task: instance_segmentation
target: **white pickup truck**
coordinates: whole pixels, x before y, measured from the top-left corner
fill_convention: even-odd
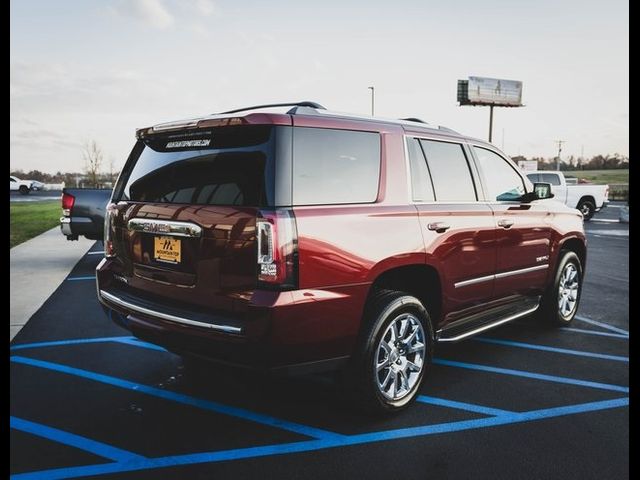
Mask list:
[[[10,176],[10,191],[18,191],[24,195],[28,195],[33,188],[33,182],[29,180],[22,180],[14,176]]]
[[[578,209],[582,212],[585,221],[590,220],[596,212],[605,206],[608,202],[609,185],[581,184],[574,185],[567,183],[563,173],[559,171],[530,171],[525,173],[532,182],[541,182],[551,184],[551,189],[555,199],[566,204],[567,206]]]

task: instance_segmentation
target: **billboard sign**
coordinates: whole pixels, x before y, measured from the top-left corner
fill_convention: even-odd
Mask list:
[[[507,106],[515,107],[522,106],[522,81],[470,76],[467,81],[461,79],[458,83],[458,100],[461,105],[484,105]]]

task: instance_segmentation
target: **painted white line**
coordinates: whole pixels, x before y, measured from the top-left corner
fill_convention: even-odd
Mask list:
[[[628,331],[608,324],[603,322],[596,321],[582,316],[576,315],[574,318],[581,321],[587,323],[621,334],[626,335],[630,335]]]
[[[88,252],[87,255],[104,255],[104,252],[102,251],[91,251],[93,252]]]
[[[629,237],[629,230],[620,230],[608,229],[604,229],[602,230],[587,230],[586,233],[588,234],[599,235],[612,236],[625,237]]]
[[[593,218],[589,221],[593,222],[606,223],[619,223],[619,220],[617,219],[599,219]]]

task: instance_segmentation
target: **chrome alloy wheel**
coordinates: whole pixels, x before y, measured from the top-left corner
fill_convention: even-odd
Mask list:
[[[376,382],[380,393],[386,398],[394,401],[405,397],[414,387],[420,378],[425,358],[425,336],[422,324],[418,318],[411,314],[405,312],[394,319],[383,334],[376,350],[374,363]]]
[[[578,298],[579,280],[578,270],[573,263],[567,263],[563,271],[559,282],[558,305],[559,313],[566,318],[570,316],[574,311],[576,307]]]

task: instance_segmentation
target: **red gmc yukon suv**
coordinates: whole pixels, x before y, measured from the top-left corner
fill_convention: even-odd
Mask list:
[[[454,342],[534,312],[553,325],[569,325],[578,309],[586,256],[582,214],[552,199],[549,183],[531,184],[510,159],[492,145],[416,119],[390,120],[330,112],[312,101],[245,108],[181,122],[165,123],[137,131],[137,140],[116,185],[105,215],[105,257],[97,269],[97,293],[110,318],[140,338],[188,358],[205,358],[232,365],[288,372],[339,369],[351,396],[369,410],[393,411],[406,407],[416,396],[437,342]]]

